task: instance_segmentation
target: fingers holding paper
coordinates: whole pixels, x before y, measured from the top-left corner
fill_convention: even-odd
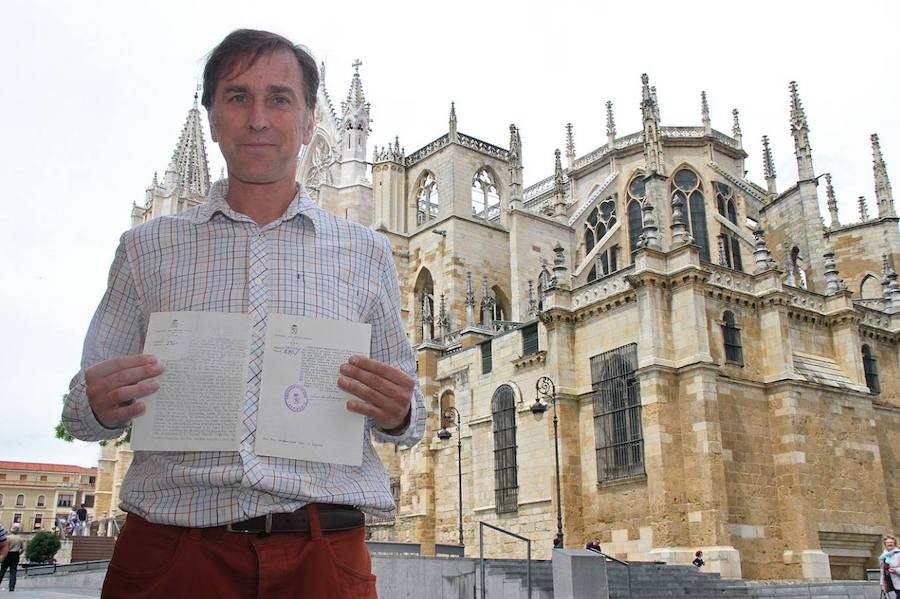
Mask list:
[[[106,428],[119,428],[144,411],[143,403],[134,400],[150,395],[159,389],[158,383],[150,379],[162,373],[163,367],[154,356],[147,355],[131,355],[116,357],[99,363],[85,370],[85,381],[88,400],[98,422]]]
[[[348,410],[370,417],[378,427],[389,433],[402,428],[407,424],[410,413],[410,405],[415,386],[415,382],[413,378],[401,370],[382,362],[360,356],[353,356],[340,369],[341,376],[338,380],[338,386],[358,398],[348,400],[347,405]]]

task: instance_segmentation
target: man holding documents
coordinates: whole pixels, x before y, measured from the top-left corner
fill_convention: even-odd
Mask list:
[[[414,379],[415,361],[400,319],[399,290],[389,242],[381,235],[319,209],[294,179],[299,149],[313,137],[318,71],[310,54],[279,35],[241,29],[227,36],[211,53],[204,72],[203,106],[208,109],[211,131],[228,164],[228,180],[215,183],[205,204],[177,215],[154,219],[123,234],[111,268],[108,287],[88,330],[80,372],[73,379],[62,417],[67,430],[78,439],[116,439],[133,420],[134,459],[121,488],[122,507],[130,513],[105,579],[103,597],[376,597],[374,579],[364,541],[364,514],[387,515],[394,507],[388,479],[370,440],[412,445],[422,437],[425,417],[423,400]]]

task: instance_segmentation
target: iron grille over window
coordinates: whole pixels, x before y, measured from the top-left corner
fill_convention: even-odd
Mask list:
[[[723,312],[723,332],[726,363],[735,364],[743,366],[741,334],[740,329],[736,326],[734,314],[730,311]]]
[[[481,344],[481,354],[482,374],[489,374],[492,370],[492,346],[491,339]]]
[[[522,333],[523,349],[523,356],[531,355],[537,352],[539,347],[538,342],[538,332],[537,323],[533,323],[521,329]]]
[[[880,394],[880,390],[877,359],[872,353],[869,346],[864,344],[862,347],[863,364],[866,384],[872,394]]]
[[[497,513],[515,513],[517,509],[517,493],[518,489],[517,480],[515,398],[513,389],[508,385],[503,385],[495,391],[492,400],[495,476],[495,501]]]
[[[639,386],[634,374],[637,362],[636,344],[630,344],[592,357],[590,361],[593,389],[593,408],[598,480],[601,482],[638,476],[644,473],[643,446],[641,419],[641,407]]]

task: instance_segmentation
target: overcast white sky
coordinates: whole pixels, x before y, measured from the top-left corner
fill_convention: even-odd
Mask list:
[[[154,171],[166,169],[190,104],[206,53],[230,30],[240,27],[267,28],[307,45],[327,66],[326,83],[336,105],[347,93],[354,59],[362,59],[361,75],[373,119],[369,150],[398,136],[408,153],[446,132],[450,100],[456,101],[460,131],[506,148],[509,122],[521,127],[526,185],[552,173],[553,149],[564,146],[564,123],[573,122],[579,156],[605,143],[605,100],[614,101],[619,136],[640,129],[640,73],[647,72],[658,91],[663,125],[700,125],[700,90],[707,91],[714,128],[730,133],[732,107],[740,108],[749,176],[762,184],[759,137],[771,136],[780,189],[797,180],[789,127],[789,81],[796,78],[809,117],[816,172],[832,172],[844,222],[857,220],[856,196],[874,197],[869,134],[878,131],[890,172],[900,181],[900,144],[897,24],[900,16],[896,3],[868,1],[842,2],[651,2],[363,2],[50,2],[5,0],[0,25],[0,53],[3,57],[0,132],[4,198],[0,212],[0,251],[4,283],[0,288],[2,402],[0,459],[96,465],[97,445],[55,441],[52,430],[59,417],[60,398],[78,367],[83,336],[102,290],[119,234],[128,227],[132,202],[141,202]],[[223,162],[215,145],[207,147],[214,178]]]

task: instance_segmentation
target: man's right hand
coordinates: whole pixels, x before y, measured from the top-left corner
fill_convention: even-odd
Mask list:
[[[122,427],[145,410],[144,404],[136,400],[156,392],[160,385],[152,379],[162,373],[163,367],[153,355],[130,355],[113,358],[96,364],[85,370],[85,379],[88,401],[99,423],[106,428],[114,429]]]

